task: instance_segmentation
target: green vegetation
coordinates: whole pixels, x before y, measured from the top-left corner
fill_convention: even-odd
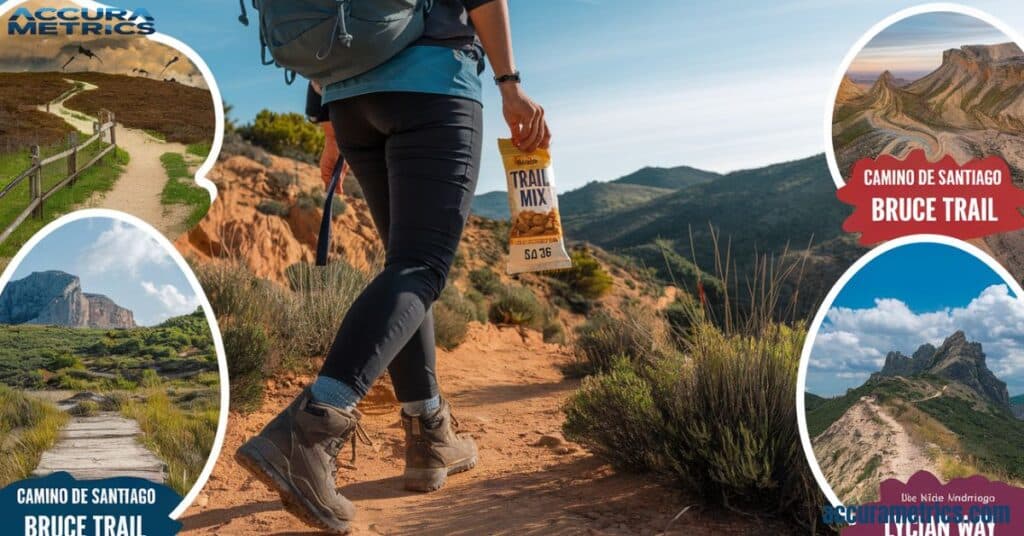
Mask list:
[[[161,203],[166,205],[175,204],[182,204],[191,207],[190,213],[185,223],[187,228],[193,228],[206,215],[210,206],[210,195],[208,191],[196,184],[183,155],[176,153],[166,153],[160,158],[169,178],[162,192]]]
[[[244,266],[227,262],[196,264],[195,270],[218,317],[223,335],[231,385],[232,408],[241,411],[251,411],[260,405],[266,379],[274,377],[285,370],[308,369],[311,365],[310,357],[323,355],[333,341],[338,323],[369,280],[366,274],[342,262],[335,262],[325,267],[298,264],[288,269],[289,287],[285,288],[255,276]]]
[[[187,153],[198,157],[205,158],[209,155],[212,149],[212,143],[208,141],[201,141],[203,142],[194,143],[187,146],[186,151]]]
[[[312,161],[318,158],[324,144],[324,133],[319,126],[307,120],[303,115],[296,113],[278,113],[267,110],[263,110],[257,114],[254,123],[238,127],[237,132],[246,140],[273,153],[306,161]]]
[[[462,343],[468,334],[469,322],[473,321],[486,322],[486,315],[480,306],[466,297],[454,286],[448,285],[442,293],[439,299],[433,306],[435,333],[437,345],[447,350],[452,350]]]
[[[533,292],[525,287],[517,286],[508,286],[501,289],[490,305],[488,316],[491,322],[496,324],[529,327],[536,329],[541,329],[545,318],[545,310]]]
[[[126,401],[121,411],[125,417],[136,420],[143,432],[143,443],[168,465],[168,485],[183,497],[190,490],[204,467],[209,456],[215,438],[219,415],[219,401],[216,389],[189,392],[175,396],[173,389],[166,389],[156,386],[147,390],[141,401],[134,400]]]
[[[550,282],[552,290],[556,297],[563,301],[571,311],[580,314],[586,314],[590,312],[596,301],[610,291],[614,281],[612,277],[604,268],[591,251],[585,248],[572,250],[571,256],[573,266],[569,269],[557,272],[550,276]]]
[[[939,397],[918,403],[919,408],[940,422],[958,437],[964,453],[968,454],[980,469],[1011,478],[1018,481],[1024,479],[1024,422],[1015,418],[1007,412],[992,408],[980,411],[967,401],[952,397]]]
[[[29,218],[23,222],[0,248],[0,257],[12,257],[30,237],[55,218],[71,210],[87,200],[96,192],[109,191],[122,173],[129,160],[128,152],[118,149],[113,156],[109,155],[100,162],[81,173],[74,185],[57,191],[44,205],[44,219]],[[5,196],[0,204],[0,227],[6,227],[27,207],[30,200],[28,180],[26,180]],[[66,177],[66,164],[64,160],[45,167],[43,171],[43,189],[49,189]],[[29,166],[27,156],[16,155],[0,155],[0,180],[6,180],[14,176],[3,174],[3,170],[24,164],[17,172],[22,171]],[[105,147],[101,142],[95,142],[86,150],[79,153],[79,164],[84,165]],[[55,147],[52,154],[59,152]]]
[[[499,275],[493,270],[487,267],[482,268],[470,271],[468,275],[469,280],[475,289],[485,296],[492,296],[499,292],[502,288],[502,284]]]
[[[654,356],[662,357],[666,349],[664,342],[656,330],[658,320],[654,312],[640,308],[632,308],[618,316],[605,312],[598,313],[577,329],[577,335],[574,346],[576,361],[568,372],[574,375],[601,373],[610,371],[617,360],[624,359],[631,363],[647,359]]]
[[[881,456],[877,454],[874,454],[865,465],[863,471],[857,476],[857,482],[861,482],[873,476],[881,464],[882,460]]]
[[[0,449],[4,454],[0,459],[0,487],[27,478],[37,465],[43,452],[55,443],[59,429],[66,423],[68,417],[53,405],[44,401],[35,399],[0,384]]]
[[[171,319],[159,326],[120,330],[81,329],[45,326],[17,325],[0,326],[0,383],[27,389],[53,388],[79,390],[99,390],[134,389],[149,374],[157,374],[166,381],[171,379],[184,382],[205,372],[215,372],[217,368],[216,357],[208,324],[202,311]]]
[[[271,216],[283,217],[287,217],[290,212],[290,209],[286,203],[272,199],[264,199],[258,203],[256,208],[260,213]]]

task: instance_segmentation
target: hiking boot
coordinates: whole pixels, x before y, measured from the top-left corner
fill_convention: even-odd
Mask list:
[[[315,402],[307,388],[291,405],[275,418],[257,435],[240,447],[235,456],[240,465],[273,490],[278,492],[287,511],[313,527],[339,534],[346,534],[355,513],[355,506],[336,490],[337,456],[344,443],[352,438],[354,458],[356,437],[368,439],[359,425],[361,415],[355,410],[348,412]]]
[[[404,474],[405,488],[414,491],[428,492],[442,488],[449,475],[467,471],[477,464],[477,446],[470,436],[456,434],[458,423],[451,414],[451,406],[443,399],[440,408],[431,414],[418,417],[410,417],[403,412],[401,416],[406,439],[406,468]]]

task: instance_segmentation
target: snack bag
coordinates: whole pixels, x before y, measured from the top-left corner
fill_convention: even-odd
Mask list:
[[[510,258],[508,266],[508,274],[572,268],[572,263],[565,247],[554,183],[554,175],[549,150],[539,149],[531,153],[524,153],[514,146],[510,139],[499,139],[498,143],[507,175],[509,202],[512,218],[510,234]]]

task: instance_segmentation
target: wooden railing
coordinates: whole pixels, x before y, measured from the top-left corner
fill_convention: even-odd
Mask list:
[[[115,117],[113,113],[103,111],[99,120],[93,124],[93,135],[81,143],[78,142],[79,132],[70,132],[68,144],[70,148],[60,153],[45,158],[41,158],[41,148],[37,145],[30,148],[31,166],[17,175],[0,189],[0,203],[23,182],[28,181],[29,191],[29,203],[25,208],[0,234],[0,244],[4,243],[16,229],[30,217],[43,219],[45,201],[66,187],[73,186],[83,171],[87,170],[115,151],[117,146]],[[43,168],[58,163],[62,160],[66,160],[67,168],[66,175],[57,182],[44,190],[43,181]],[[102,140],[109,133],[110,144],[99,152],[83,165],[79,165],[79,154],[94,143]]]

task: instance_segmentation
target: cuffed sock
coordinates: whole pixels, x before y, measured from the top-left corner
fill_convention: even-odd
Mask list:
[[[437,411],[441,406],[441,401],[440,396],[433,396],[435,397],[424,400],[411,402],[405,402],[401,403],[402,409],[405,414],[411,417],[416,417],[424,415],[429,415]]]
[[[350,387],[346,384],[333,378],[319,375],[311,387],[311,393],[314,400],[319,403],[327,405],[346,411],[350,411],[354,409],[360,400],[360,396]]]

